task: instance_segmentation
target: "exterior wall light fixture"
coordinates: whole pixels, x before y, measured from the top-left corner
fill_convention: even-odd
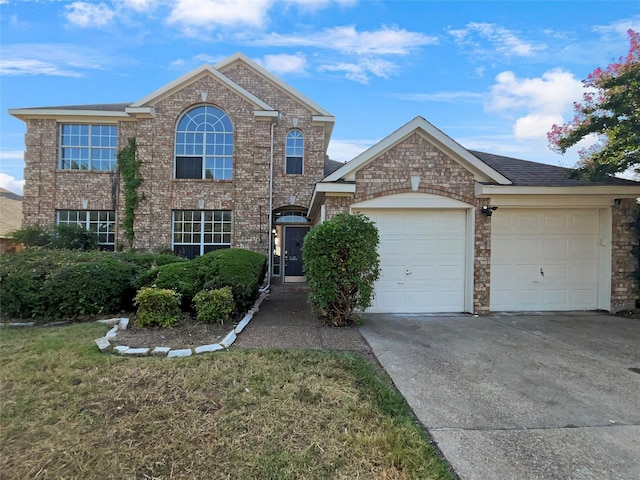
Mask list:
[[[481,212],[488,217],[491,217],[494,211],[498,209],[498,207],[496,206],[483,205],[481,209]]]

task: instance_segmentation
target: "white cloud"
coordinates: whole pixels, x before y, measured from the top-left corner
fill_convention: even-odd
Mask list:
[[[322,65],[317,69],[320,71],[344,72],[347,79],[363,84],[368,84],[371,75],[383,78],[387,78],[398,70],[398,67],[393,63],[389,61],[381,59],[363,58],[354,63],[342,62],[335,64],[328,64]]]
[[[493,23],[475,22],[471,22],[461,29],[453,29],[449,31],[459,45],[470,46],[474,51],[476,55],[484,55],[492,56],[497,53],[503,56],[530,57],[539,51],[546,49],[546,45],[536,45],[520,38],[512,31],[499,25]],[[482,46],[482,40],[488,41],[491,47],[487,48]]]
[[[611,35],[619,37],[627,38],[627,31],[631,29],[637,32],[640,31],[640,15],[632,18],[624,19],[612,23],[608,25],[594,26],[593,29],[594,31],[602,34],[606,37]]]
[[[118,5],[119,6],[133,10],[139,12],[148,12],[153,10],[158,7],[161,2],[158,0],[119,0]]]
[[[25,75],[42,75],[49,76],[82,77],[82,70],[98,70],[103,68],[101,62],[108,62],[93,50],[86,49],[78,45],[60,44],[32,44],[13,44],[3,45],[3,53],[0,59],[0,74],[16,76]]]
[[[244,0],[176,0],[167,22],[180,24],[186,27],[204,27],[211,30],[217,27],[234,27],[238,26],[261,27],[267,22],[269,9],[272,5],[274,0],[253,0],[249,3]]]
[[[282,3],[284,3],[297,6],[303,9],[311,11],[315,11],[332,6],[336,4],[340,6],[345,7],[353,6],[357,4],[357,0],[286,0]]]
[[[109,8],[105,3],[91,3],[78,1],[64,7],[67,11],[65,15],[66,19],[72,24],[83,28],[90,27],[100,27],[108,25],[114,19],[114,11]]]
[[[512,115],[516,118],[513,128],[516,138],[546,138],[546,134],[554,123],[562,123],[564,115],[572,110],[573,102],[581,98],[583,91],[583,84],[571,73],[556,69],[543,73],[541,77],[533,78],[519,78],[512,72],[506,71],[497,75],[496,82],[491,88],[489,98],[485,106],[487,110]]]
[[[74,77],[81,77],[82,75],[78,72],[66,69],[52,63],[33,59],[13,59],[2,58],[0,61],[0,75],[12,76],[35,75]]]
[[[21,195],[23,194],[24,180],[18,180],[14,177],[5,173],[0,172],[0,187],[4,188],[14,193]]]
[[[396,26],[390,27],[383,26],[381,29],[373,31],[357,31],[355,25],[334,27],[317,32],[310,32],[299,34],[284,35],[275,33],[268,34],[256,39],[252,43],[264,46],[309,46],[328,49],[348,54],[369,55],[407,55],[416,48],[426,45],[432,45],[438,42],[437,37],[425,35],[419,32],[411,32]]]
[[[331,139],[327,152],[330,159],[344,162],[349,161],[358,156],[373,145],[379,141],[377,140],[366,140],[362,139],[358,140],[342,139]]]
[[[469,103],[474,103],[479,101],[486,97],[486,95],[476,92],[460,91],[442,91],[444,92],[428,93],[417,93],[395,94],[390,95],[394,98],[402,100],[422,102],[440,102],[460,104]]]
[[[274,74],[289,74],[287,73],[303,74],[306,72],[307,64],[306,56],[300,52],[294,55],[287,54],[265,55],[262,59],[257,62]]]

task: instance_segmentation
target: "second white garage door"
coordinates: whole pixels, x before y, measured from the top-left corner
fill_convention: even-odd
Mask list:
[[[441,312],[464,312],[465,291],[466,212],[462,210],[393,210],[360,210],[377,224],[380,236],[379,250],[381,266],[381,276],[375,287],[376,296],[372,307],[366,311],[374,313],[418,313]]]
[[[598,308],[600,249],[600,219],[598,210],[572,209],[546,210],[508,209],[498,209],[492,217],[491,311],[546,311],[589,310]]]

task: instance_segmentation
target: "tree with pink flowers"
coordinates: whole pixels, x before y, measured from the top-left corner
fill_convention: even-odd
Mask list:
[[[640,33],[628,29],[630,47],[627,55],[603,69],[597,68],[583,81],[586,91],[583,96],[583,101],[574,103],[574,119],[565,125],[553,125],[552,130],[547,134],[550,146],[554,150],[563,154],[585,137],[592,135],[597,139],[592,146],[579,151],[580,159],[574,171],[574,177],[596,180],[602,179],[631,168],[640,169]]]

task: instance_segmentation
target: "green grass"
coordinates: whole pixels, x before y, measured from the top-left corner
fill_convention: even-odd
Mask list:
[[[4,479],[50,478],[83,479],[93,478],[110,479],[294,479],[359,478],[404,479],[451,479],[447,464],[440,459],[422,429],[415,422],[403,398],[367,360],[355,354],[298,351],[240,350],[179,359],[140,358],[134,359],[99,353],[92,340],[105,333],[105,326],[82,324],[73,326],[0,330],[0,476]]]

